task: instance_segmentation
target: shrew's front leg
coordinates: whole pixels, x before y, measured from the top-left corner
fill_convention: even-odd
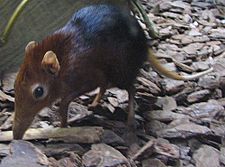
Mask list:
[[[63,97],[60,103],[58,112],[59,112],[60,119],[61,125],[61,127],[67,127],[68,123],[67,125],[68,110],[68,107],[71,101],[80,95],[77,93],[73,93],[66,97]]]

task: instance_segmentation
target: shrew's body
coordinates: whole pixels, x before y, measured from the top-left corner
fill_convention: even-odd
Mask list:
[[[143,63],[147,58],[147,45],[145,36],[143,31],[135,19],[129,15],[129,11],[122,10],[118,7],[110,5],[93,5],[79,10],[65,26],[46,38],[41,43],[31,42],[27,45],[25,53],[25,59],[18,74],[15,84],[16,102],[15,106],[16,110],[14,126],[14,138],[22,138],[25,131],[31,123],[35,115],[44,107],[48,106],[58,98],[62,98],[60,109],[62,126],[66,126],[67,110],[68,104],[76,97],[97,87],[100,87],[100,92],[92,104],[96,105],[106,88],[113,86],[128,90],[130,97],[129,111],[130,109],[129,123],[132,124],[133,114],[133,84],[136,78],[138,72]]]

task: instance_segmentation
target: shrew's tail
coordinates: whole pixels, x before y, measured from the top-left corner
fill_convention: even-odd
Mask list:
[[[151,49],[149,47],[148,52],[148,60],[151,64],[151,65],[153,68],[154,69],[161,74],[172,79],[179,80],[191,80],[196,79],[213,71],[213,67],[211,67],[208,69],[204,71],[196,73],[197,74],[187,75],[183,76],[178,74],[178,73],[171,71],[170,71],[161,64]]]

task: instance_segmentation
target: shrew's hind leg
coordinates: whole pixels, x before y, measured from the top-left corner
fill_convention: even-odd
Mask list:
[[[135,88],[133,87],[132,87],[127,90],[129,95],[128,108],[128,118],[127,120],[128,130],[123,136],[123,137],[127,143],[127,144],[130,145],[130,149],[132,144],[138,143],[138,138],[136,134],[135,118],[134,103]]]
[[[90,107],[96,107],[99,103],[106,90],[106,86],[101,86],[99,91],[92,103],[88,106]]]
[[[135,89],[132,85],[132,87],[128,89],[129,98],[128,105],[128,115],[127,124],[129,128],[134,130],[135,128],[135,116],[134,105],[134,101]]]
[[[97,70],[94,72],[95,76],[94,78],[97,84],[100,88],[99,92],[98,93],[92,103],[87,106],[90,108],[95,108],[99,103],[107,88],[108,84],[108,83],[106,79],[105,75],[102,71],[102,70],[95,69]]]

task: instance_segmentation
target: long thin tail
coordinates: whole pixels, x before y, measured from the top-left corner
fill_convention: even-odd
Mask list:
[[[207,70],[191,75],[188,75],[182,76],[175,72],[171,71],[170,71],[161,64],[151,49],[149,47],[148,52],[148,59],[151,64],[152,67],[158,72],[163,75],[172,79],[179,80],[192,80],[196,79],[213,71],[213,67],[211,67]]]

